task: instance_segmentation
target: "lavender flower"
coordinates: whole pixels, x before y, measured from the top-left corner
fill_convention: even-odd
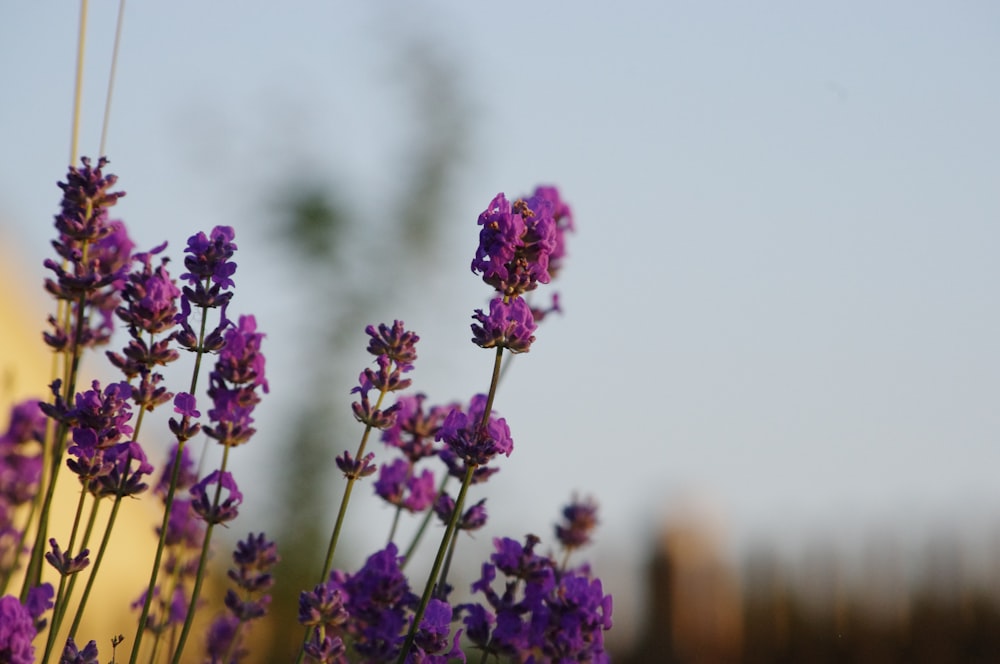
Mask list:
[[[396,416],[393,425],[382,432],[382,439],[388,446],[399,448],[412,463],[436,453],[434,439],[442,421],[452,407],[434,407],[425,412],[424,403],[427,397],[423,394],[400,396],[396,402]]]
[[[414,640],[415,649],[411,656],[417,661],[429,664],[446,664],[456,658],[463,662],[467,660],[458,645],[462,630],[457,630],[449,644],[449,636],[451,632],[452,610],[447,602],[437,599],[432,599],[428,604]]]
[[[375,483],[374,488],[376,493],[387,502],[413,513],[422,512],[433,502],[436,491],[434,475],[431,471],[426,469],[418,476],[413,473],[411,464],[403,459],[398,459],[393,462],[381,466],[379,479]]]
[[[76,573],[86,568],[89,564],[89,549],[84,549],[75,557],[71,556],[69,551],[64,553],[59,546],[54,538],[50,538],[49,541],[52,551],[45,554],[45,559],[63,576],[68,576]]]
[[[575,230],[571,208],[563,201],[557,188],[553,186],[539,186],[528,200],[528,208],[537,209],[543,205],[542,200],[546,201],[550,207],[553,220],[555,224],[555,245],[548,258],[548,271],[551,278],[555,278],[562,266],[562,262],[566,255],[566,233]]]
[[[189,350],[216,351],[224,344],[222,335],[229,324],[225,312],[232,295],[231,289],[235,283],[231,278],[237,267],[231,260],[238,246],[233,242],[234,232],[230,226],[216,226],[208,237],[202,231],[190,237],[186,249],[185,266],[189,271],[180,276],[190,284],[182,288],[181,308],[175,319],[182,329],[177,334],[178,343]],[[189,321],[193,306],[203,309],[220,308],[221,312],[219,324],[206,337],[199,350],[198,337]]]
[[[118,497],[134,496],[147,490],[148,486],[142,479],[153,472],[153,466],[148,463],[146,456],[141,447],[136,442],[124,442],[104,451],[103,456],[105,462],[111,466],[109,472],[100,476],[96,479],[96,489],[97,495],[112,495]]]
[[[516,296],[535,289],[538,283],[547,283],[551,280],[548,270],[550,256],[557,247],[557,234],[551,201],[545,197],[534,197],[528,201],[520,199],[511,204],[502,193],[497,195],[479,218],[478,223],[482,228],[480,232],[480,242],[472,263],[472,272],[483,274],[483,280],[505,296]]]
[[[343,626],[350,638],[355,651],[368,660],[386,661],[397,656],[402,645],[407,624],[407,614],[416,606],[418,598],[410,591],[408,583],[399,566],[401,561],[396,546],[390,543],[385,549],[370,556],[363,567],[357,573],[350,575],[335,571],[330,578],[333,584],[341,590],[346,598],[345,607],[351,619]]]
[[[537,327],[530,307],[521,297],[514,297],[507,301],[500,296],[491,301],[488,315],[481,310],[476,310],[473,317],[479,324],[472,324],[473,337],[472,341],[482,348],[506,348],[515,353],[527,352],[535,338],[532,334]]]
[[[370,354],[377,356],[385,356],[394,362],[401,371],[406,372],[411,370],[417,357],[415,346],[420,337],[412,331],[405,330],[403,321],[395,320],[391,328],[385,324],[380,324],[377,329],[371,325],[367,326],[365,331],[372,338],[367,349]]]
[[[458,530],[474,531],[484,526],[487,520],[487,515],[484,498],[466,510],[458,521],[457,526]],[[433,507],[435,513],[444,524],[449,524],[455,508],[455,501],[446,493],[442,493],[435,501]]]
[[[213,406],[207,413],[214,424],[202,427],[206,434],[225,446],[236,446],[248,441],[254,433],[252,411],[261,398],[256,391],[259,386],[265,393],[269,390],[264,371],[265,362],[260,347],[264,334],[256,332],[256,322],[253,316],[241,316],[237,326],[226,331],[224,338],[225,342],[209,380],[208,396],[213,400]]]
[[[236,518],[238,514],[238,508],[244,498],[231,474],[227,471],[221,472],[216,470],[192,487],[190,493],[193,499],[192,508],[206,523],[213,524],[224,523]],[[207,494],[207,488],[218,484],[228,493],[218,506],[214,506],[212,500]]]
[[[481,578],[473,584],[472,591],[484,594],[491,610],[475,605],[464,605],[458,608],[465,614],[464,620],[470,640],[486,652],[513,656],[522,661],[609,661],[603,645],[603,633],[611,628],[612,601],[610,596],[604,594],[600,580],[590,578],[587,568],[559,570],[555,562],[534,552],[539,538],[528,536],[524,545],[506,538],[493,540],[496,551],[491,557],[491,563],[483,563]],[[497,594],[492,587],[498,570],[508,578],[503,595]]]
[[[229,578],[234,581],[240,592],[231,589],[227,591],[224,602],[230,613],[222,615],[215,620],[209,632],[207,652],[211,664],[229,664],[240,661],[249,651],[239,647],[242,624],[264,616],[271,597],[262,593],[273,585],[271,570],[279,560],[275,544],[267,539],[263,533],[256,535],[252,533],[244,540],[239,542],[233,554],[233,560],[236,566],[228,571]]]
[[[82,651],[78,649],[74,640],[72,637],[68,637],[61,657],[58,664],[100,664],[98,649],[95,641],[92,640],[88,642]]]
[[[484,426],[483,417],[486,404],[486,395],[479,394],[472,398],[467,413],[457,407],[449,413],[437,434],[437,439],[445,442],[454,454],[468,465],[484,466],[498,454],[509,456],[513,448],[513,442],[510,436],[510,431],[504,419],[495,417],[491,413]]]
[[[157,366],[164,366],[177,359],[179,354],[172,346],[174,334],[170,333],[154,341],[153,336],[169,331],[176,325],[177,301],[181,293],[166,270],[167,258],[162,258],[159,267],[153,268],[152,257],[166,248],[166,242],[150,251],[133,256],[133,261],[139,264],[139,268],[130,274],[122,290],[122,298],[127,305],[116,309],[117,316],[126,323],[131,337],[122,354],[107,352],[108,359],[130,379],[139,376],[140,381],[133,391],[133,399],[140,407],[150,410],[170,399],[171,394],[161,385],[164,376],[152,370]]]
[[[7,431],[0,438],[0,526],[8,526],[14,509],[30,500],[36,492],[42,469],[42,457],[37,445],[31,443],[43,443],[46,418],[35,400],[30,400],[18,404],[12,407],[10,420]]]
[[[32,645],[36,632],[34,621],[30,613],[14,596],[8,595],[0,597],[0,662],[12,664],[34,664],[34,649]]]
[[[108,210],[125,193],[108,191],[117,181],[116,176],[103,174],[102,169],[108,162],[103,157],[94,169],[89,159],[82,158],[83,168],[70,167],[66,182],[58,183],[63,192],[60,212],[55,219],[55,225],[61,237],[52,244],[62,261],[45,260],[44,265],[56,275],[45,282],[46,290],[57,298],[68,302],[72,314],[67,328],[53,317],[48,318],[53,328],[44,335],[46,343],[56,351],[66,351],[75,341],[85,347],[107,342],[112,330],[112,314],[119,301],[118,291],[122,285],[133,245],[121,223],[108,220]],[[93,309],[97,315],[85,314],[80,305]]]
[[[557,538],[566,550],[573,550],[584,546],[590,543],[592,533],[598,524],[597,515],[597,504],[590,498],[583,500],[574,500],[564,508],[562,512],[565,522],[556,526],[555,530]]]

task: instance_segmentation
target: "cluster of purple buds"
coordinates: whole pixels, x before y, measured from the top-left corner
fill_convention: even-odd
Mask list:
[[[133,391],[133,400],[142,408],[151,410],[169,400],[172,396],[161,384],[164,378],[153,368],[166,365],[180,357],[172,345],[174,335],[171,331],[176,324],[178,299],[181,293],[167,271],[168,258],[161,258],[159,265],[153,266],[153,257],[165,249],[165,243],[148,252],[136,254],[131,258],[137,267],[128,277],[121,291],[124,306],[117,307],[116,314],[126,324],[131,338],[121,354],[108,351],[107,355],[112,364],[121,370],[129,380],[138,376],[140,381]]]
[[[38,631],[44,627],[45,621],[41,620],[41,615],[52,606],[51,600],[53,593],[51,586],[47,584],[31,591],[26,602],[23,606],[13,594],[0,597],[0,662],[12,664],[34,664],[34,649],[32,642]]]
[[[44,440],[46,418],[35,400],[30,400],[16,405],[12,408],[8,429],[0,438],[0,578],[5,578],[16,569],[21,530],[15,525],[15,514],[18,507],[30,501],[38,489],[43,463],[40,447]]]
[[[109,221],[108,211],[125,192],[110,192],[118,179],[113,175],[104,175],[103,168],[108,162],[105,158],[99,159],[96,169],[85,156],[81,168],[70,167],[65,181],[57,184],[63,191],[60,213],[54,219],[60,237],[52,243],[62,261],[46,260],[44,266],[54,273],[54,277],[45,281],[46,290],[58,299],[66,301],[72,313],[68,320],[60,321],[53,316],[48,319],[53,329],[44,335],[46,343],[56,351],[64,351],[75,345],[82,347],[107,343],[113,329],[112,315],[119,302],[118,292],[123,284],[133,245],[122,223]]]
[[[397,402],[387,408],[381,408],[381,402],[387,393],[401,391],[410,386],[411,380],[402,376],[411,371],[417,357],[416,346],[420,336],[405,329],[403,321],[395,320],[392,326],[381,324],[377,328],[371,324],[365,330],[370,339],[367,351],[376,357],[377,368],[366,368],[359,376],[359,384],[351,390],[351,394],[360,394],[360,400],[352,403],[352,410],[356,419],[369,428],[387,430],[394,426],[401,404]],[[339,469],[349,478],[357,478],[371,475],[377,469],[373,462],[374,454],[369,453],[355,460],[348,450],[335,459]],[[373,390],[377,390],[378,396],[374,405],[368,396]]]
[[[261,399],[258,389],[268,393],[269,386],[265,376],[265,359],[260,349],[264,334],[257,332],[255,317],[251,316],[241,316],[237,325],[226,330],[223,337],[224,343],[219,353],[214,370],[210,373],[208,393],[214,404],[207,414],[213,424],[202,427],[206,434],[221,444],[233,447],[247,442],[254,433],[252,412]]]
[[[100,664],[99,654],[96,641],[92,640],[88,642],[84,648],[80,650],[72,637],[68,637],[61,657],[58,664]]]
[[[386,548],[370,556],[360,570],[352,575],[334,570],[328,582],[300,595],[299,622],[314,630],[305,648],[306,654],[316,662],[345,662],[345,643],[350,643],[351,650],[365,661],[391,661],[399,656],[418,598],[410,590],[408,582],[400,567],[401,559],[394,544],[389,544]],[[459,630],[449,642],[452,610],[445,600],[435,599],[428,605],[407,661],[446,662],[451,658],[465,659],[458,648]]]
[[[491,412],[488,418],[483,418],[487,399],[486,395],[478,394],[472,398],[467,411],[457,407],[452,409],[438,431],[436,438],[445,443],[449,452],[466,466],[484,467],[498,454],[509,456],[513,449],[513,442],[508,425],[504,419],[497,417]]]
[[[184,263],[188,271],[179,277],[189,283],[182,288],[181,309],[174,320],[182,327],[177,336],[178,343],[183,347],[193,351],[214,352],[225,343],[222,335],[229,324],[225,312],[232,295],[231,289],[234,285],[232,277],[238,267],[231,259],[237,248],[233,240],[235,231],[229,226],[216,226],[208,237],[202,231],[189,238]],[[220,321],[199,346],[199,337],[190,321],[191,314],[195,306],[204,311],[211,308],[220,308]]]
[[[548,284],[557,273],[565,256],[565,233],[573,229],[571,211],[554,187],[539,187],[532,196],[510,202],[503,193],[498,194],[479,218],[478,223],[481,227],[479,245],[472,263],[472,271],[482,275],[483,280],[497,291],[487,312],[476,310],[472,327],[474,343],[484,348],[506,348],[515,353],[529,351],[538,321],[550,312],[558,310],[558,299],[547,309],[532,309],[523,298],[524,294],[536,289],[538,284]]]
[[[600,580],[591,578],[588,569],[560,569],[552,559],[534,552],[539,538],[529,535],[523,545],[508,538],[494,539],[495,552],[491,557],[491,562],[483,564],[481,578],[472,585],[472,590],[485,596],[489,608],[474,603],[460,606],[468,637],[476,647],[487,653],[512,657],[519,661],[580,661],[609,662],[604,648],[603,633],[611,628],[612,596],[604,594]],[[506,579],[502,594],[496,592],[492,586],[499,570]]]
[[[77,393],[73,408],[67,408],[64,402],[57,397],[54,404],[40,403],[40,408],[52,418],[70,427],[72,443],[67,450],[71,456],[66,464],[77,476],[86,489],[97,496],[113,495],[121,497],[135,495],[148,489],[143,479],[153,471],[142,448],[129,438],[133,431],[129,422],[132,415],[130,404],[133,389],[125,382],[112,383],[102,390],[99,381],[93,381],[92,389]],[[60,383],[57,379],[52,388],[54,393],[58,394]]]
[[[228,576],[235,583],[238,590],[228,589],[225,598],[225,604],[229,612],[218,617],[209,629],[207,649],[208,660],[212,664],[231,664],[240,660],[248,652],[239,646],[240,629],[243,624],[265,616],[271,596],[264,594],[273,584],[272,570],[279,560],[275,543],[267,540],[263,533],[255,535],[251,533],[245,540],[239,542],[233,554],[234,567],[228,571]]]

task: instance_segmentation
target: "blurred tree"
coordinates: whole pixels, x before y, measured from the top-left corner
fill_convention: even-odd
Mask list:
[[[274,504],[286,507],[269,530],[276,536],[282,557],[271,610],[275,624],[296,625],[299,591],[315,586],[332,525],[330,504],[338,504],[343,481],[333,462],[334,457],[357,441],[357,430],[345,401],[330,402],[331,377],[343,373],[339,357],[348,357],[356,364],[360,355],[343,344],[372,320],[372,303],[403,298],[419,287],[419,275],[430,273],[436,263],[434,250],[442,236],[442,211],[464,148],[470,138],[470,118],[458,77],[452,68],[455,58],[449,58],[416,37],[404,42],[397,54],[408,103],[399,109],[406,114],[404,126],[413,126],[412,140],[403,158],[406,174],[397,194],[379,209],[390,214],[377,220],[367,220],[337,182],[290,183],[278,195],[276,237],[291,255],[290,267],[303,273],[297,282],[316,291],[311,301],[332,303],[309,311],[313,330],[302,330],[302,352],[312,357],[324,357],[326,362],[304,362],[302,379],[311,400],[292,416],[290,439],[282,443],[281,480]],[[293,661],[304,632],[286,629],[273,634],[269,648],[258,651],[266,662]],[[351,258],[376,254],[380,256],[379,271],[359,271]],[[378,235],[363,231],[378,226]],[[385,243],[384,237],[399,238]]]

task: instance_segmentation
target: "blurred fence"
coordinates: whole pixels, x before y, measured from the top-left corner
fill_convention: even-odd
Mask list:
[[[931,542],[908,548],[886,539],[864,543],[862,556],[849,556],[819,545],[800,555],[784,558],[769,550],[751,555],[740,570],[725,561],[715,539],[689,525],[665,529],[650,560],[645,579],[647,605],[637,641],[614,660],[629,663],[653,662],[686,664],[763,663],[811,664],[816,663],[931,664],[1000,662],[1000,543],[972,547],[942,533]]]

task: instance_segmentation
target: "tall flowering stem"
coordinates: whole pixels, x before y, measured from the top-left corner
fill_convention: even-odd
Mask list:
[[[196,354],[189,392],[179,401],[175,399],[175,411],[181,415],[181,420],[171,420],[171,430],[177,439],[170,480],[164,500],[164,512],[150,578],[133,642],[129,664],[136,663],[155,591],[181,468],[186,442],[199,432],[194,396],[197,388],[202,356],[206,353],[217,351],[225,344],[223,333],[230,324],[226,316],[226,309],[232,296],[230,289],[235,285],[232,278],[237,266],[231,259],[237,248],[232,227],[216,226],[208,237],[201,231],[189,238],[184,262],[188,271],[180,277],[189,283],[182,290],[180,311],[174,319],[181,329],[175,335],[180,346]],[[212,308],[220,308],[219,322],[212,332],[208,331],[208,310]],[[189,321],[193,305],[202,311],[199,330],[196,334]]]
[[[225,523],[235,518],[242,498],[235,481],[226,469],[231,448],[248,442],[254,433],[252,412],[261,398],[256,389],[268,392],[269,388],[265,375],[265,361],[260,349],[264,334],[257,332],[254,316],[241,316],[236,326],[227,330],[215,367],[210,376],[208,393],[215,406],[207,413],[212,423],[202,428],[204,432],[223,446],[223,456],[219,470],[213,472],[191,489],[194,510],[207,524],[194,584],[184,624],[172,660],[174,664],[179,663],[192,625],[206,570],[212,534],[216,525]],[[214,496],[210,505],[205,490],[214,484]],[[226,500],[222,501],[223,489],[227,492]]]
[[[108,342],[111,332],[110,317],[118,299],[117,292],[123,280],[132,246],[122,223],[109,220],[109,210],[125,193],[109,191],[117,182],[117,176],[102,173],[108,160],[102,157],[94,168],[88,158],[81,158],[82,168],[70,167],[65,181],[57,184],[64,192],[59,211],[54,220],[60,238],[51,243],[62,261],[47,259],[44,264],[54,275],[45,282],[46,290],[59,301],[59,316],[50,316],[51,330],[43,335],[47,345],[65,358],[62,378],[52,384],[62,390],[54,393],[53,409],[61,402],[71,402],[75,393],[79,364],[83,349]],[[36,502],[39,508],[34,542],[21,593],[22,600],[26,598],[28,590],[39,584],[49,516],[56,482],[65,450],[70,423],[48,412],[56,426],[48,426],[45,450],[46,464]]]
[[[393,426],[399,406],[398,402],[383,410],[382,405],[387,393],[402,390],[410,386],[411,380],[401,375],[412,370],[417,357],[416,348],[420,336],[406,329],[402,320],[395,320],[392,325],[380,324],[378,328],[370,324],[365,330],[370,339],[367,351],[376,357],[377,369],[367,368],[359,376],[359,385],[352,389],[352,393],[360,395],[360,400],[352,404],[352,410],[357,420],[366,425],[354,457],[347,451],[337,457],[336,463],[347,479],[337,516],[318,583],[325,583],[332,567],[337,545],[354,485],[358,479],[372,475],[378,468],[372,463],[374,455],[365,451],[372,429],[385,430]],[[296,662],[302,661],[309,643],[310,634],[319,628],[307,626]],[[374,406],[370,401],[368,395],[374,388],[379,391]]]

